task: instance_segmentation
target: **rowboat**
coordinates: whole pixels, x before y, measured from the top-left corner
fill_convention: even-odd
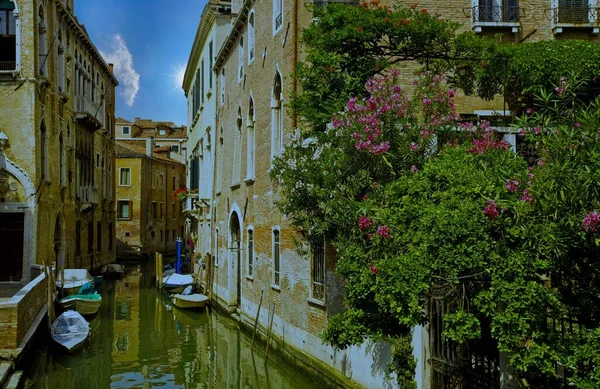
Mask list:
[[[188,295],[178,294],[174,294],[172,297],[172,302],[176,307],[185,309],[196,308],[202,308],[206,305],[208,301],[208,297],[202,294],[197,293]]]
[[[163,286],[165,290],[169,293],[180,293],[187,287],[193,284],[194,281],[192,275],[186,274],[186,275],[174,273],[163,278]]]
[[[86,316],[93,315],[97,313],[101,305],[102,299],[100,294],[94,293],[96,294],[81,294],[71,295],[59,300],[58,305],[64,310],[74,310],[82,315]]]
[[[57,278],[56,283],[57,289],[62,290],[65,296],[76,294],[81,287],[85,284],[89,282],[93,282],[93,279],[87,269],[64,269],[64,277],[62,271]]]
[[[114,264],[109,264],[104,266],[101,271],[105,278],[110,279],[116,279],[120,278],[124,275],[125,271],[125,267],[121,264],[113,263]]]
[[[90,330],[89,325],[87,322],[78,312],[69,310],[60,315],[54,322],[51,327],[51,335],[54,341],[65,348],[68,352],[73,352],[83,346],[85,341],[89,335]]]

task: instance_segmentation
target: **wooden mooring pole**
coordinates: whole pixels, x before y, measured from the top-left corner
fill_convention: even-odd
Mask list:
[[[255,337],[257,330],[257,325],[258,323],[261,306],[264,292],[264,290],[261,290],[261,295],[260,297],[259,304],[255,320],[253,333],[251,345],[251,348],[252,350],[255,338]]]
[[[156,285],[158,289],[162,286],[163,272],[163,258],[161,253],[157,252],[155,254],[155,265],[156,281]]]
[[[273,303],[272,306],[270,322],[267,337],[266,353],[265,358],[265,364],[267,363],[268,359],[269,350],[271,334],[272,334],[272,327],[274,319],[275,303]]]

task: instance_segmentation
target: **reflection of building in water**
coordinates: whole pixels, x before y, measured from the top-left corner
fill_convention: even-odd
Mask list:
[[[120,281],[115,283],[114,327],[114,332],[112,354],[114,363],[131,363],[138,364],[139,355],[140,309],[140,282],[142,277],[141,273],[129,273]],[[116,371],[122,370],[117,365]]]

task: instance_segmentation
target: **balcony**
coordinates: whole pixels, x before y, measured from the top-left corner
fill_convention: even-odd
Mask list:
[[[82,206],[88,207],[94,205],[99,205],[99,193],[98,188],[90,186],[81,186],[79,189],[79,199]]]
[[[75,109],[76,113],[76,120],[87,129],[92,132],[104,127],[104,111],[103,106],[92,101],[87,97],[81,96],[77,96],[75,101],[76,105]]]
[[[521,8],[514,6],[473,6],[471,9],[471,27],[475,33],[481,33],[484,28],[510,28],[512,33],[516,33],[520,24],[520,20]]]
[[[566,6],[551,9],[551,15],[552,29],[554,34],[561,34],[565,28],[580,28],[591,29],[592,34],[596,34],[600,33],[600,23],[598,23],[598,9],[590,7]]]

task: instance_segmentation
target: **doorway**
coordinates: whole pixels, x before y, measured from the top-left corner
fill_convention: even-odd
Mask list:
[[[2,213],[0,216],[0,247],[3,247],[2,264],[0,267],[0,281],[21,281],[23,274],[23,256],[24,234],[24,213]]]
[[[241,236],[240,231],[240,225],[238,216],[237,212],[233,212],[230,218],[230,231],[231,241],[230,252],[232,263],[236,267],[235,272],[236,281],[235,279],[236,290],[236,300],[235,304],[239,307],[241,306],[241,251],[240,240]]]

